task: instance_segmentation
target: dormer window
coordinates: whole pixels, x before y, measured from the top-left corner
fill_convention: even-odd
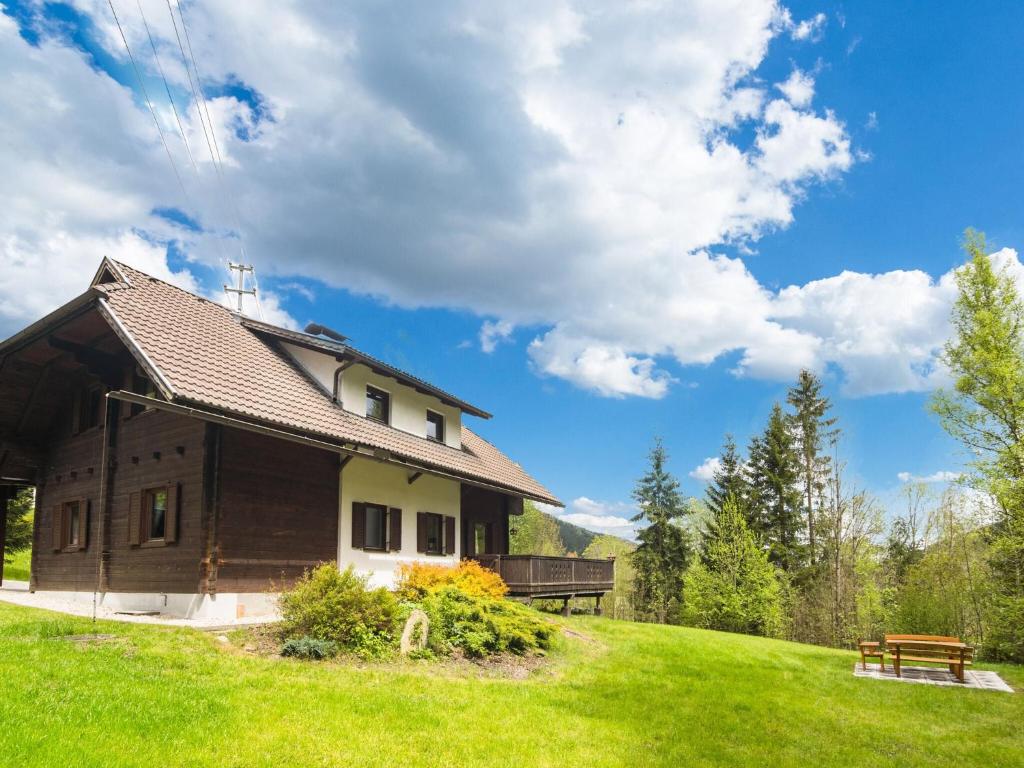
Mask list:
[[[442,414],[427,409],[426,414],[426,436],[428,440],[439,442],[444,442],[445,438],[445,420]]]
[[[376,388],[372,386],[367,386],[366,395],[366,417],[388,424],[390,419],[390,393]]]

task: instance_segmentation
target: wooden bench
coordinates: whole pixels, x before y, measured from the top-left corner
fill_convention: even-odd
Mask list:
[[[881,648],[879,642],[866,641],[858,640],[858,646],[860,653],[862,669],[867,670],[867,658],[878,658],[883,672],[885,669],[884,651]]]
[[[971,665],[973,661],[974,648],[962,643],[958,637],[922,635],[893,635],[885,635],[885,645],[897,677],[901,677],[901,663],[906,662],[939,663],[947,665],[950,671],[960,682],[964,682],[965,667]]]

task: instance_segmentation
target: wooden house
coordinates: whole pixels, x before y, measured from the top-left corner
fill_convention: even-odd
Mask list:
[[[514,462],[464,424],[467,417],[490,418],[487,412],[353,347],[344,336],[316,326],[302,333],[259,322],[115,261],[104,258],[86,292],[0,344],[0,503],[21,486],[35,486],[37,497],[30,589],[73,593],[116,610],[152,610],[191,617],[235,617],[271,611],[273,595],[309,567],[326,561],[356,568],[378,584],[391,585],[399,564],[417,560],[449,563],[475,556],[504,574],[514,594],[540,596],[598,595],[611,588],[611,562],[509,555],[509,521],[522,512],[524,498],[557,505],[561,502]]]

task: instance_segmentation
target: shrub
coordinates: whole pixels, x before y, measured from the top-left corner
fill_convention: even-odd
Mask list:
[[[338,648],[373,657],[383,655],[394,646],[399,607],[395,597],[384,588],[368,588],[368,578],[355,575],[352,566],[341,572],[332,564],[324,564],[304,574],[290,591],[284,592],[278,600],[282,617],[281,632],[285,639],[300,639],[304,637],[336,643]]]
[[[507,586],[498,574],[471,560],[462,560],[455,566],[450,566],[422,563],[405,564],[400,567],[397,591],[400,600],[421,601],[431,593],[446,586],[454,586],[467,595],[475,597],[503,598],[507,593]]]
[[[471,657],[481,657],[497,653],[508,652],[521,655],[541,651],[549,647],[553,636],[552,625],[522,605],[500,598],[483,595],[471,595],[454,586],[444,586],[429,593],[421,604],[430,619],[429,647],[436,652],[448,655],[458,648]]]
[[[335,656],[338,651],[338,645],[333,641],[322,640],[307,636],[286,639],[281,648],[281,656],[310,660],[322,660]]]

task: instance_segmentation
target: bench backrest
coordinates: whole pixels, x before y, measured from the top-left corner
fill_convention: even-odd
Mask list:
[[[885,637],[886,644],[892,640],[905,641],[949,642],[957,643],[961,641],[958,637],[948,636],[924,635],[901,634],[886,634]]]

